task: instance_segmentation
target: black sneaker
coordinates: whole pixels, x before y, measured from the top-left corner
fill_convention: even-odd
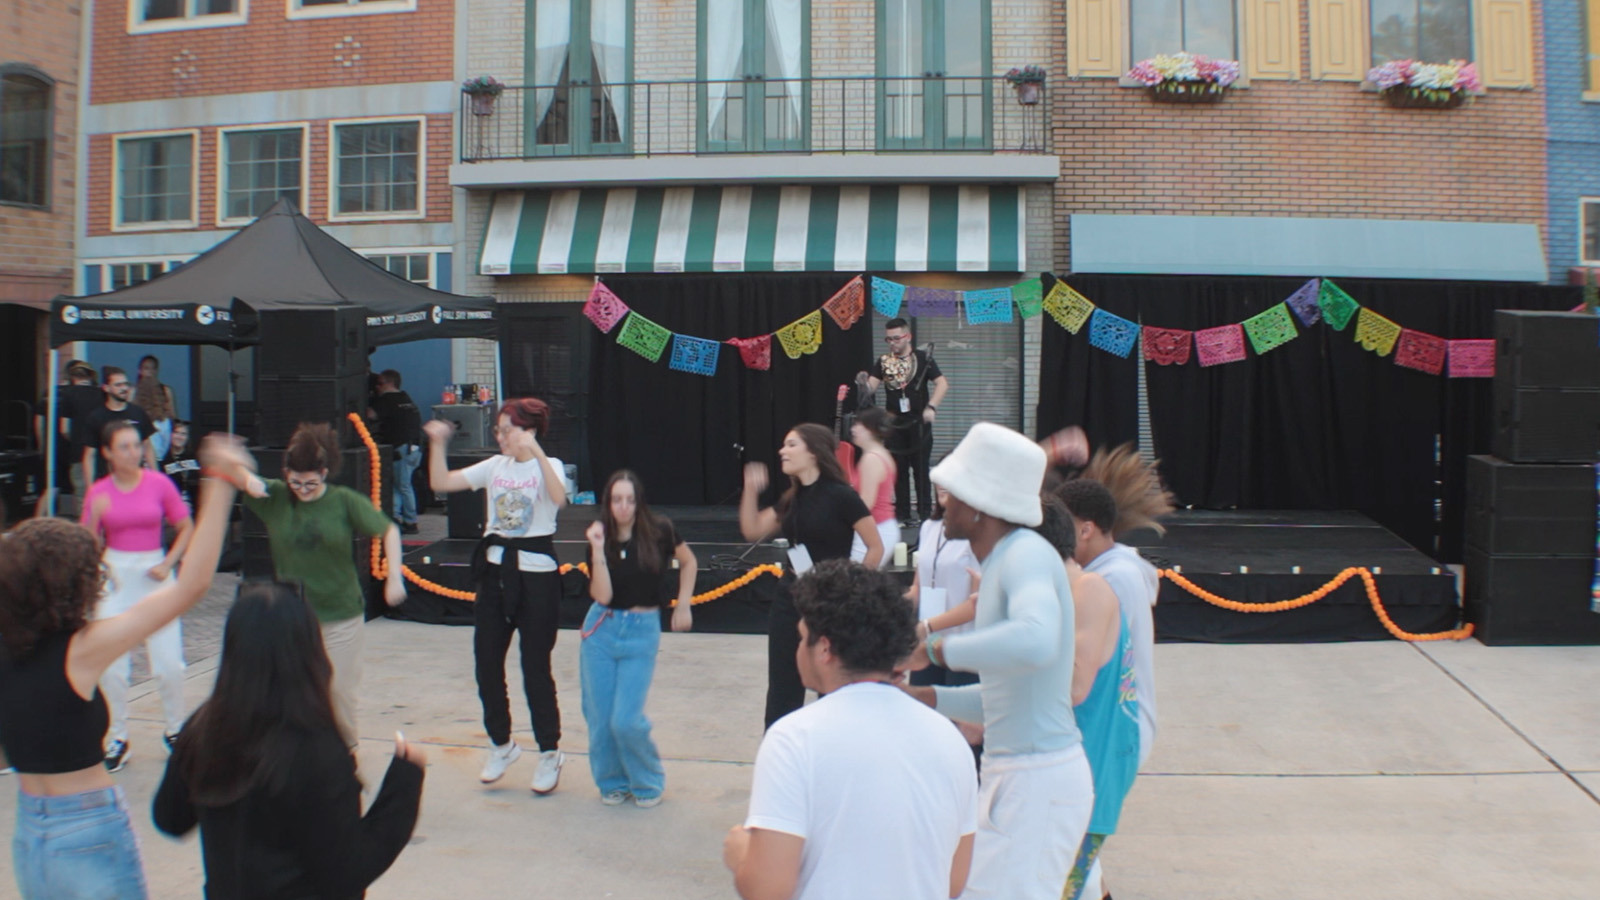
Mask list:
[[[167,733],[163,735],[163,741],[168,752],[171,753],[175,751],[176,744],[179,738],[179,733]]]
[[[400,533],[404,535],[413,535],[419,533],[419,526],[415,523],[401,523],[399,526]]]
[[[104,760],[107,771],[113,773],[121,771],[127,764],[129,757],[129,744],[126,740],[116,739],[108,744]]]

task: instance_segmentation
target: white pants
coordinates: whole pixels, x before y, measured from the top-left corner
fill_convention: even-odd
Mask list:
[[[345,620],[321,623],[324,648],[332,668],[332,679],[330,693],[337,726],[349,747],[356,747],[359,740],[357,716],[357,690],[362,677],[364,646],[364,616],[358,615]]]
[[[884,549],[876,568],[884,570],[890,563],[895,547],[901,540],[901,531],[897,520],[891,519],[875,523]],[[864,560],[867,550],[865,543],[859,534],[854,534],[852,538],[851,560],[857,562]]]
[[[163,584],[148,577],[148,571],[164,559],[165,553],[160,550],[133,552],[108,549],[104,553],[104,561],[109,571],[108,586],[96,609],[95,618],[103,619],[122,614]],[[183,690],[184,663],[180,621],[176,619],[147,638],[145,643],[151,671],[157,682],[162,701],[166,733],[173,734],[182,728],[186,713]],[[110,665],[100,679],[100,688],[107,701],[110,717],[108,739],[125,741],[128,736],[128,712],[127,699],[131,670],[131,655],[123,655]]]
[[[995,756],[984,754],[978,804],[978,822],[971,873],[962,900],[1058,900],[1087,829],[1093,807],[1093,781],[1085,753],[1080,746],[1052,753]]]

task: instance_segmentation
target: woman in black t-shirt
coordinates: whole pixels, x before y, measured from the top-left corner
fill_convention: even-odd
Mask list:
[[[781,530],[790,545],[791,570],[799,576],[819,561],[850,558],[852,537],[858,535],[868,548],[862,564],[874,569],[885,550],[870,513],[850,484],[835,455],[837,441],[829,428],[804,422],[787,433],[779,450],[780,467],[791,483],[774,507],[759,508],[759,497],[769,484],[766,464],[755,462],[746,464],[739,520],[744,539],[761,542]],[[798,628],[799,616],[787,591],[773,601],[769,615],[769,680],[765,718],[766,726],[803,705],[805,692],[794,657],[799,643]]]
[[[591,607],[583,624],[580,663],[583,710],[590,736],[589,762],[604,805],[616,806],[632,798],[637,806],[648,808],[659,804],[664,786],[664,773],[644,709],[659,647],[661,627],[659,608],[663,576],[671,558],[679,565],[677,598],[671,624],[674,631],[688,631],[692,626],[691,602],[697,570],[696,558],[688,546],[679,539],[670,521],[650,513],[638,476],[622,469],[610,477],[599,497],[601,518],[588,528]]]

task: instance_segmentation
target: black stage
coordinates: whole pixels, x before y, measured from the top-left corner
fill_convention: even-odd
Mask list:
[[[1366,517],[1352,512],[1180,511],[1168,518],[1165,538],[1143,530],[1127,540],[1160,569],[1175,567],[1198,586],[1231,600],[1263,604],[1292,598],[1319,588],[1346,567],[1363,566],[1375,570],[1379,594],[1394,621],[1405,630],[1422,633],[1456,628],[1460,613],[1454,575]],[[1214,607],[1164,579],[1156,608],[1157,638],[1162,641],[1259,642],[1316,642],[1391,638],[1372,611],[1360,578],[1350,580],[1322,600],[1300,610],[1252,615]],[[739,538],[736,508],[726,507],[660,507],[695,550],[701,566],[695,592],[700,593],[727,583],[759,563],[785,562],[784,551],[767,543],[753,547]],[[718,633],[765,633],[767,605],[781,582],[765,574],[745,587],[696,607],[695,631]],[[455,538],[406,552],[406,564],[423,577],[453,589],[470,590],[470,558],[477,541]],[[470,624],[471,602],[443,598],[411,585],[409,601],[389,614],[398,618],[445,624]],[[557,555],[562,564],[585,561],[587,553],[583,532],[597,512],[591,505],[562,509],[556,534]],[[586,578],[573,571],[564,577],[563,627],[577,628],[587,609]],[[664,577],[663,597],[671,596],[676,575]],[[909,584],[910,569],[892,570]],[[906,529],[907,543],[915,543],[916,530]]]

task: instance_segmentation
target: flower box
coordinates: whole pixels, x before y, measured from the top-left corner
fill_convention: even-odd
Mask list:
[[[1214,59],[1203,55],[1182,52],[1171,55],[1160,55],[1140,62],[1127,73],[1128,78],[1146,87],[1151,99],[1156,102],[1183,103],[1218,103],[1225,97],[1228,87],[1236,81],[1240,74],[1240,64],[1234,60]]]
[[[1452,60],[1446,63],[1425,63],[1407,59],[1390,61],[1367,72],[1367,80],[1376,87],[1388,105],[1395,108],[1418,109],[1451,109],[1460,107],[1470,101],[1472,93],[1482,89],[1474,64],[1460,60]]]
[[[1154,102],[1177,103],[1217,103],[1223,100],[1227,91],[1227,86],[1209,82],[1164,81],[1148,87],[1149,96]]]

